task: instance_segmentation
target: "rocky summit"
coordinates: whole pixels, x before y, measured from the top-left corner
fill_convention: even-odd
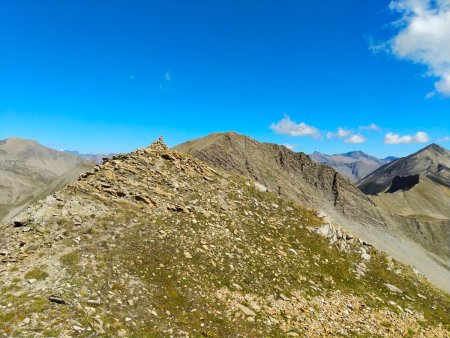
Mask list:
[[[0,228],[0,335],[8,337],[63,336],[86,336],[143,337],[162,336],[185,337],[308,337],[365,336],[394,337],[404,336],[448,337],[450,333],[450,295],[434,288],[419,274],[342,229],[325,215],[304,208],[292,201],[281,198],[250,178],[212,168],[201,161],[169,149],[159,140],[147,148],[128,154],[115,156],[81,176],[78,181],[34,204],[13,220]]]

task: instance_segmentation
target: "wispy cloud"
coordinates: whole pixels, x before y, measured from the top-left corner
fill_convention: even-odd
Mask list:
[[[304,122],[298,123],[291,119],[289,115],[285,114],[281,120],[270,125],[270,129],[276,133],[286,135],[293,137],[303,137],[307,136],[320,139],[321,135],[321,131],[316,127],[309,125]],[[363,125],[353,129],[349,129],[340,127],[333,132],[327,132],[325,135],[328,140],[338,139],[347,144],[362,144],[367,142],[368,138],[364,131],[369,132],[381,132],[384,130],[374,122],[368,125]],[[430,137],[426,131],[418,131],[414,134],[403,134],[392,132],[384,133],[384,143],[389,145],[402,144],[420,144],[430,142]],[[285,143],[282,145],[288,148],[288,149],[293,150],[297,148],[297,145],[289,143]],[[450,136],[446,136],[436,140],[439,142],[450,142]]]
[[[426,95],[427,98],[431,98],[437,93],[450,97],[450,0],[394,0],[389,4],[390,9],[400,14],[400,20],[394,22],[393,26],[398,29],[397,34],[388,41],[377,45],[372,45],[371,48],[374,52],[383,50],[393,54],[398,58],[427,66],[427,76],[435,77],[439,79],[435,82],[435,89]]]
[[[164,74],[164,78],[162,82],[159,85],[160,90],[164,92],[170,91],[172,89],[172,85],[173,79],[172,72],[168,71],[167,70]]]
[[[405,144],[424,143],[428,142],[430,139],[427,133],[419,131],[414,135],[404,135],[402,136],[398,134],[394,133],[388,133],[385,135],[384,142],[386,144]]]
[[[367,140],[368,139],[361,134],[353,134],[344,141],[345,143],[354,144],[361,144],[366,142]]]
[[[320,131],[316,127],[310,126],[303,122],[297,123],[290,119],[289,115],[285,115],[278,123],[272,123],[270,126],[271,130],[278,134],[282,134],[297,137],[305,136],[318,137],[320,136]]]
[[[374,123],[372,123],[370,124],[365,126],[361,126],[357,129],[362,130],[364,130],[380,132],[381,131],[381,127],[380,127]]]
[[[352,134],[354,132],[351,130],[347,130],[342,128],[338,128],[338,129],[336,133],[330,132],[329,131],[326,135],[327,139],[338,138],[344,138]]]
[[[297,146],[297,145],[285,143],[285,144],[282,145],[291,150],[294,150]]]
[[[368,139],[361,134],[361,133],[356,134],[355,135],[353,130],[349,130],[342,128],[338,128],[337,133],[329,132],[326,135],[327,139],[331,139],[336,138],[341,139],[345,139],[344,141],[345,143],[354,144],[358,144],[365,143]],[[358,129],[364,129],[369,127],[361,127]]]

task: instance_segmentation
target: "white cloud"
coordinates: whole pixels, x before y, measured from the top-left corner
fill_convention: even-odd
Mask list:
[[[282,134],[296,137],[301,136],[305,136],[320,137],[320,132],[317,128],[308,125],[303,122],[298,124],[290,119],[289,115],[285,115],[278,123],[273,123],[269,126],[274,132],[278,134]]]
[[[351,130],[347,130],[342,128],[338,128],[338,129],[337,133],[328,132],[326,135],[327,139],[338,138],[344,138],[348,136],[354,132]]]
[[[355,144],[360,144],[366,142],[367,138],[360,134],[355,134],[353,135],[352,135],[346,139],[345,140],[344,142],[346,143]]]
[[[374,123],[372,123],[366,126],[360,126],[359,129],[362,130],[377,131],[377,132],[381,131],[381,128],[377,125]]]
[[[341,128],[339,128],[338,131],[337,135],[340,139],[341,138],[345,137],[349,135],[354,131],[349,130],[345,130]]]
[[[375,51],[382,49],[386,50],[394,54],[397,58],[407,60],[427,66],[427,76],[435,77],[439,79],[435,82],[435,89],[426,95],[427,99],[433,97],[435,93],[440,93],[445,96],[450,96],[450,0],[395,0],[391,2],[389,7],[401,15],[400,20],[394,22],[394,26],[399,28],[398,33],[390,40],[377,46],[372,46],[371,49]]]
[[[425,96],[426,99],[430,99],[436,96],[436,92],[434,91],[430,92],[428,92]]]
[[[450,136],[446,136],[444,137],[439,139],[438,142],[450,142]]]
[[[425,143],[429,141],[429,137],[427,133],[419,131],[414,135],[406,135],[402,136],[398,134],[394,133],[388,133],[385,135],[384,142],[386,144],[404,144],[421,143]]]
[[[284,146],[290,150],[294,150],[297,146],[292,144],[291,144],[286,143],[282,145]]]
[[[173,82],[172,81],[173,79],[172,74],[170,71],[166,71],[164,74],[164,78],[162,82],[159,85],[160,90],[164,92],[169,92],[171,91],[173,86],[172,87]]]

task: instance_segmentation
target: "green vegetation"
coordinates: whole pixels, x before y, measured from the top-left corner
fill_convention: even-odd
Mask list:
[[[67,267],[71,267],[72,268],[78,265],[80,261],[80,255],[76,252],[71,252],[61,256],[60,259],[61,263]]]
[[[42,280],[46,279],[49,275],[47,272],[39,268],[34,268],[26,273],[25,276],[26,279],[31,279]]]

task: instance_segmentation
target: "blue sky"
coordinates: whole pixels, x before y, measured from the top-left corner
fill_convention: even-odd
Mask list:
[[[297,151],[335,153],[359,149],[378,156],[406,155],[434,141],[450,148],[450,142],[444,140],[450,135],[450,86],[450,47],[445,47],[450,31],[450,1],[400,0],[396,2],[375,0],[259,1],[217,0],[119,1],[1,0],[0,5],[0,138],[15,136],[35,139],[48,146],[85,152],[126,152],[146,145],[161,135],[172,145],[213,132],[234,130],[264,141],[293,145]],[[414,24],[431,15],[443,23],[437,30],[449,32],[443,37],[431,29],[416,33]],[[378,126],[378,130],[360,129],[371,124]]]

